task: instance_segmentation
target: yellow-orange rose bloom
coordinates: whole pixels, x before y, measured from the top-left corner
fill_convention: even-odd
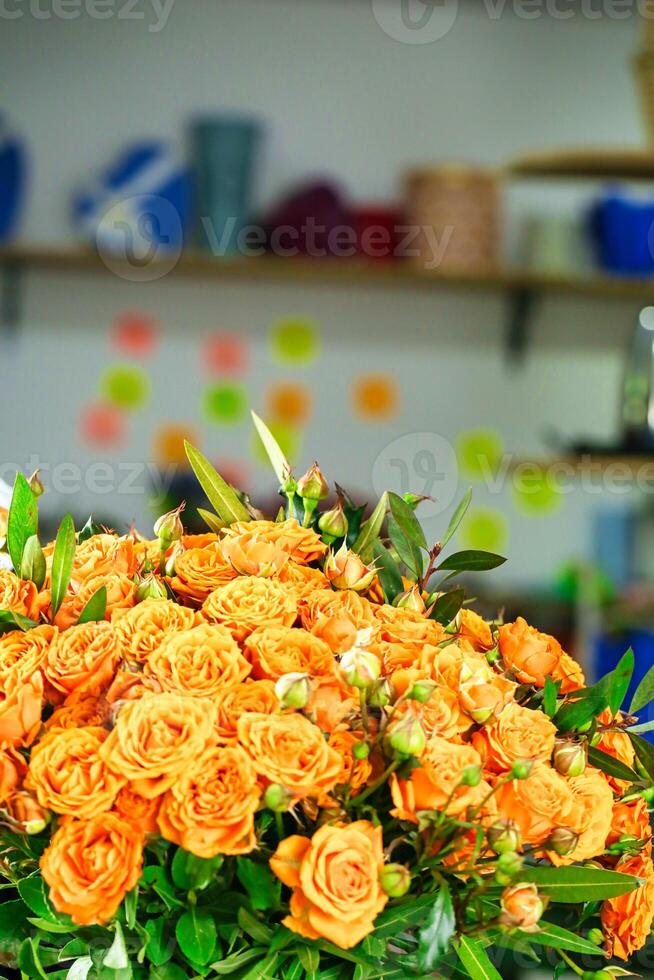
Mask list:
[[[222,626],[203,624],[186,631],[168,634],[162,638],[159,648],[151,654],[145,665],[144,675],[157,681],[162,690],[174,692],[200,698],[213,698],[224,686],[245,680],[252,668],[242,654],[230,631]]]
[[[544,686],[545,678],[549,675],[554,681],[562,680],[561,690],[564,694],[583,685],[584,681],[582,671],[563,650],[555,638],[532,627],[522,617],[518,617],[514,623],[506,624],[499,628],[499,648],[504,663],[522,683],[531,684],[540,687]]]
[[[156,695],[147,695],[135,701],[125,703],[117,715],[115,726],[100,750],[101,757],[114,772],[130,781],[136,792],[148,799],[163,794],[183,772],[206,751],[214,739],[215,709],[212,701],[196,698],[190,698],[171,693],[163,693]]]
[[[77,596],[83,605],[103,586],[107,593],[105,618],[110,622],[114,615],[132,608],[136,603],[136,595],[137,585],[132,577],[122,573],[91,575],[81,586]]]
[[[29,745],[36,736],[40,727],[44,687],[42,674],[37,671],[28,677],[21,677],[19,672],[11,672],[4,681],[0,695],[0,749],[9,746]]]
[[[343,768],[340,754],[328,746],[319,728],[300,714],[273,715],[251,713],[240,717],[237,727],[238,739],[250,757],[254,768],[264,782],[280,784],[297,798],[317,796],[332,789],[336,784]]]
[[[212,543],[205,547],[193,548],[183,552],[176,558],[174,575],[170,583],[173,590],[182,602],[190,606],[200,607],[212,592],[234,579],[237,574],[225,557],[219,543]]]
[[[601,921],[606,940],[606,948],[609,956],[614,956],[625,961],[635,952],[643,947],[651,932],[654,915],[654,869],[650,853],[646,851],[632,857],[624,859],[617,864],[616,871],[645,879],[644,883],[632,892],[604,901],[601,911]]]
[[[130,537],[117,537],[112,534],[104,533],[92,536],[77,546],[75,553],[71,583],[76,590],[91,576],[117,574],[132,576],[137,569],[138,563],[134,540]]]
[[[390,643],[419,642],[437,644],[446,639],[447,635],[442,625],[433,620],[428,619],[424,614],[409,608],[399,608],[384,604],[374,608],[375,619],[379,624],[381,639]]]
[[[157,816],[162,797],[147,799],[135,791],[132,785],[128,783],[121,788],[116,797],[112,811],[138,829],[144,834],[158,834]]]
[[[406,819],[417,822],[416,813],[422,810],[445,810],[449,815],[457,816],[463,813],[468,806],[478,804],[488,792],[489,788],[483,781],[476,787],[458,786],[465,768],[481,765],[481,758],[473,746],[453,744],[439,736],[431,736],[420,758],[420,767],[413,770],[408,780],[397,778],[394,773],[391,782],[391,791],[395,810],[391,812],[400,819]]]
[[[52,699],[55,703],[74,693],[76,698],[99,694],[109,685],[121,658],[121,643],[113,627],[108,622],[91,622],[74,626],[58,634],[51,644],[43,663],[43,675],[51,689]]]
[[[245,640],[244,651],[252,665],[252,674],[255,678],[276,680],[284,674],[296,672],[306,673],[312,677],[329,676],[335,672],[335,658],[327,643],[302,629],[287,627],[264,626],[257,629]]]
[[[573,799],[573,806],[565,824],[580,835],[577,844],[572,852],[563,856],[550,854],[551,863],[558,865],[565,865],[599,856],[604,850],[607,837],[610,831],[613,812],[613,793],[603,774],[597,770],[588,767],[582,775],[567,780]]]
[[[278,545],[271,541],[260,538],[256,532],[245,531],[241,534],[226,536],[222,543],[222,548],[224,556],[237,574],[269,577],[279,573],[283,567],[289,560],[289,554]]]
[[[321,570],[289,560],[280,570],[278,577],[280,581],[291,587],[298,601],[307,597],[317,590],[332,590]]]
[[[374,929],[374,920],[388,900],[379,883],[384,860],[381,828],[363,819],[343,826],[322,826],[310,839],[297,835],[284,839],[269,862],[272,870],[283,883],[294,889],[290,905],[291,914],[282,921],[287,928],[309,939],[324,938],[343,949],[353,947]]]
[[[91,696],[74,701],[70,704],[65,703],[56,709],[43,725],[48,732],[57,729],[78,728],[90,726],[101,727],[108,721],[110,714],[110,706],[107,700],[101,696]]]
[[[45,808],[60,814],[81,818],[91,818],[112,808],[115,797],[125,780],[107,768],[99,754],[100,748],[109,734],[106,729],[94,727],[53,730],[45,736],[32,750],[28,775],[25,781],[26,788],[34,791],[40,804]]]
[[[200,858],[211,858],[220,854],[234,855],[247,853],[255,847],[254,816],[260,801],[261,790],[256,773],[246,753],[238,745],[217,747],[206,753],[165,793],[157,819],[162,836]]]
[[[113,615],[112,624],[121,640],[123,653],[126,658],[138,662],[144,662],[159,646],[165,635],[190,629],[196,622],[196,614],[193,610],[166,599],[147,598],[131,609],[117,612]]]
[[[299,613],[302,624],[306,629],[311,630],[325,617],[340,616],[345,613],[351,620],[357,630],[374,626],[373,608],[370,602],[358,593],[351,590],[334,591],[330,590],[316,590],[299,603]]]
[[[463,608],[459,611],[458,618],[458,632],[459,636],[466,638],[471,644],[475,650],[484,652],[491,649],[494,645],[493,635],[490,627],[481,616],[472,610]]]
[[[39,610],[38,601],[38,592],[33,582],[23,580],[9,570],[0,567],[0,610],[8,610],[32,619],[37,619]]]
[[[541,844],[556,827],[569,827],[574,804],[573,795],[568,781],[548,765],[540,763],[534,766],[528,778],[521,780],[514,780],[499,786],[495,795],[500,817],[515,822],[520,830],[523,841],[527,844]]]
[[[237,741],[237,726],[239,718],[246,713],[276,714],[279,710],[279,701],[275,692],[275,683],[266,679],[234,684],[221,688],[215,697],[215,703],[217,715],[216,728],[217,737],[220,744],[229,744]]]
[[[0,637],[0,690],[10,673],[16,673],[22,677],[28,677],[41,667],[51,643],[56,634],[56,630],[48,625],[42,625],[26,631],[14,630]]]
[[[91,819],[66,821],[56,832],[40,861],[43,877],[50,889],[50,899],[56,910],[70,915],[77,925],[103,924],[114,915],[126,894],[134,888],[141,874],[143,837],[140,830],[113,813],[105,813]]]
[[[484,767],[498,773],[510,770],[514,762],[521,760],[531,760],[537,762],[546,762],[551,758],[556,736],[556,728],[547,716],[541,711],[531,710],[512,701],[501,713],[496,721],[483,727],[474,736],[473,743],[484,759]]]
[[[325,552],[327,547],[313,529],[303,528],[295,518],[279,522],[260,520],[245,522],[237,522],[224,530],[225,537],[239,536],[245,533],[256,536],[259,541],[273,543],[283,550],[296,562],[300,564],[308,564],[320,558]]]
[[[5,803],[21,783],[27,770],[27,765],[22,755],[13,748],[8,748],[4,749],[0,749],[0,804]]]
[[[648,841],[652,838],[652,829],[649,814],[645,800],[640,796],[628,802],[616,801],[613,806],[610,831],[607,840],[607,845],[612,844],[624,835],[631,836]]]
[[[237,641],[241,642],[259,626],[270,625],[292,626],[297,616],[297,604],[292,591],[276,580],[247,576],[241,576],[211,593],[201,609],[206,620],[224,625],[231,631]]]

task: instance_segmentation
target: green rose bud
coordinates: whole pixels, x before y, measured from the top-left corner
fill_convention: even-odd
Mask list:
[[[330,543],[338,538],[344,537],[348,531],[348,521],[340,501],[336,507],[322,514],[318,521],[318,526],[324,537]]]
[[[264,806],[276,812],[286,812],[288,809],[293,799],[292,795],[286,788],[279,784],[272,784],[267,787],[263,799]]]
[[[601,929],[597,928],[591,928],[588,933],[588,940],[599,946],[603,945],[605,937]]]
[[[297,480],[297,494],[304,500],[318,501],[324,499],[328,496],[328,487],[324,477],[321,472],[317,462],[314,462],[306,473]]]
[[[280,703],[283,708],[289,708],[300,709],[306,706],[311,696],[311,685],[309,677],[306,673],[296,672],[290,672],[280,677],[275,684],[275,693]]]
[[[421,681],[417,681],[407,694],[407,699],[416,701],[420,703],[427,703],[438,686],[434,681],[422,680]]]
[[[525,779],[529,777],[533,768],[534,763],[533,760],[516,760],[513,764],[510,773],[511,778],[519,780]]]
[[[461,775],[460,784],[464,786],[474,787],[479,786],[482,778],[482,767],[479,765],[472,765],[464,769]]]
[[[149,575],[141,581],[136,590],[136,598],[139,603],[147,598],[162,599],[167,598],[167,592],[164,583],[162,582],[153,575]]]
[[[511,877],[515,876],[522,870],[523,864],[523,858],[515,852],[505,852],[499,856],[496,867],[502,873]]]
[[[410,711],[404,714],[393,726],[388,739],[391,748],[398,756],[420,756],[426,746],[426,735],[419,719]]]
[[[343,655],[340,662],[340,669],[346,681],[349,685],[362,690],[368,688],[378,680],[381,672],[381,664],[379,658],[370,651],[355,647]]]
[[[521,841],[521,833],[516,823],[510,820],[498,820],[490,826],[486,834],[488,845],[495,853],[500,854],[516,851],[520,847]]]
[[[368,758],[370,753],[370,748],[368,744],[364,742],[355,743],[352,749],[352,753],[355,759],[360,760],[364,760]]]
[[[380,876],[380,883],[383,891],[391,898],[399,898],[405,895],[409,890],[411,882],[411,875],[409,871],[405,866],[398,863],[392,863],[384,866]]]
[[[184,510],[185,504],[183,503],[177,508],[161,516],[154,524],[154,532],[160,542],[161,550],[166,550],[172,543],[181,539],[184,533],[184,529],[180,517],[181,512]]]
[[[549,835],[544,844],[545,849],[553,851],[560,856],[566,856],[572,853],[575,849],[579,840],[579,834],[568,827],[558,827]]]
[[[576,777],[581,775],[585,771],[587,763],[587,748],[586,744],[564,740],[557,740],[555,744],[552,759],[554,767],[561,775],[568,777]]]
[[[371,706],[382,708],[387,706],[394,700],[395,694],[390,680],[386,678],[375,682],[369,690],[368,698],[368,702]]]

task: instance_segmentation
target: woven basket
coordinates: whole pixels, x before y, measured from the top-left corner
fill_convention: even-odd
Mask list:
[[[654,143],[654,19],[648,17],[642,21],[641,32],[641,44],[633,59],[633,68],[648,142]]]
[[[406,177],[406,211],[408,224],[416,228],[413,238],[410,259],[426,271],[442,271],[479,272],[495,268],[499,261],[500,225],[500,179],[496,172],[467,166],[444,166],[412,171]]]

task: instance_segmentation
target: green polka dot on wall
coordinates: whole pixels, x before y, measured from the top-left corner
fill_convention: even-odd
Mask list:
[[[151,389],[150,380],[147,374],[141,369],[132,365],[116,364],[105,369],[100,381],[101,392],[107,402],[121,408],[131,410],[140,408],[148,401]]]
[[[517,508],[527,516],[539,516],[555,512],[563,503],[563,494],[559,483],[554,472],[545,467],[530,463],[524,463],[516,468],[512,475],[513,498]]]
[[[461,474],[468,479],[481,480],[488,478],[498,469],[504,449],[501,435],[496,430],[484,428],[464,431],[459,434],[456,441],[456,452]]]
[[[231,383],[217,383],[208,385],[205,389],[202,400],[202,406],[205,415],[210,422],[220,425],[230,425],[240,423],[245,417],[248,405],[248,395],[244,386]]]
[[[290,464],[295,463],[301,451],[302,439],[300,430],[287,423],[273,420],[266,423],[281,449]],[[256,431],[252,435],[251,450],[253,458],[258,462],[269,468],[270,466],[269,458]]]
[[[286,364],[305,364],[317,358],[320,348],[319,328],[315,322],[307,318],[289,318],[278,320],[271,329],[270,339],[273,355],[280,361]]]
[[[490,551],[495,553],[502,552],[506,547],[509,535],[507,521],[502,513],[491,508],[476,507],[469,510],[462,523],[460,534],[462,546],[468,549]]]

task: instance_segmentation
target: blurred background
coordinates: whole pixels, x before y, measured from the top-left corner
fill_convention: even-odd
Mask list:
[[[183,439],[196,443],[228,479],[273,510],[274,479],[252,434],[250,406],[265,418],[300,474],[314,459],[357,500],[373,502],[385,487],[432,497],[421,506],[428,534],[436,540],[461,494],[472,485],[473,499],[458,545],[501,552],[509,562],[472,584],[486,613],[521,614],[558,635],[594,670],[608,668],[631,642],[642,674],[654,658],[654,71],[654,3],[621,0],[157,0],[3,0],[0,21],[0,477],[11,483],[16,469],[42,471],[45,517],[52,522],[66,510],[126,530],[133,521],[147,534],[155,511],[182,498],[199,503],[184,466]]]

